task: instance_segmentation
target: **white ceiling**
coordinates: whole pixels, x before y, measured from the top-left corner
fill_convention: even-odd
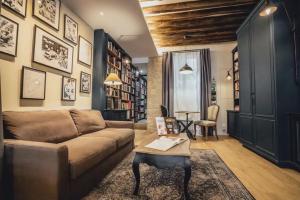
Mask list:
[[[131,57],[147,57],[156,56],[157,52],[153,41],[148,29],[141,9],[138,0],[63,0],[63,3],[66,5],[90,25],[94,29],[104,29],[108,33],[129,53]]]

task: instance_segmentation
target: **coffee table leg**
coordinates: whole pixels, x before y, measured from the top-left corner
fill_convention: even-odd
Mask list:
[[[188,187],[189,181],[191,177],[191,163],[189,159],[186,159],[185,161],[184,172],[185,170],[184,185],[184,195],[186,200],[189,200],[190,198],[188,190]]]
[[[138,195],[140,183],[140,175],[139,166],[139,162],[137,158],[136,160],[136,156],[135,158],[132,165],[133,172],[135,176],[136,181],[135,190],[134,188],[134,193],[132,194],[137,195]]]

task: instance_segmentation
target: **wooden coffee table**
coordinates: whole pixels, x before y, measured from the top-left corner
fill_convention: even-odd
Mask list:
[[[134,191],[134,195],[137,195],[139,191],[140,181],[140,174],[139,167],[140,163],[145,163],[151,166],[155,166],[158,169],[162,169],[179,167],[183,168],[185,173],[184,180],[184,193],[185,199],[190,199],[188,191],[188,185],[191,175],[191,163],[190,159],[191,155],[190,148],[190,141],[185,133],[178,135],[170,135],[167,137],[179,137],[186,138],[186,141],[172,148],[167,151],[161,151],[144,147],[153,141],[158,138],[157,133],[153,133],[149,138],[142,142],[139,146],[134,149],[135,155],[132,166],[133,172],[135,176],[136,182]]]

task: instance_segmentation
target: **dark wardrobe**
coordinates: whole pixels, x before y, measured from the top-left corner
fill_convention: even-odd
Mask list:
[[[293,139],[289,118],[290,113],[300,113],[300,86],[296,84],[295,77],[295,64],[292,34],[288,19],[285,11],[281,4],[276,12],[270,16],[264,17],[258,16],[263,4],[262,0],[242,25],[237,32],[238,38],[239,63],[240,67],[240,116],[239,120],[240,124],[240,139],[244,146],[250,149],[271,161],[283,167],[299,168],[293,161],[292,155],[298,150],[292,147]]]

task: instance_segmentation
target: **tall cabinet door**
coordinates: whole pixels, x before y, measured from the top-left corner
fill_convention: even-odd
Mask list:
[[[253,100],[253,115],[254,119],[253,121],[254,125],[253,127],[255,144],[257,148],[258,148],[273,157],[275,142],[275,122],[274,81],[274,71],[271,54],[271,50],[272,52],[270,17],[261,17],[258,15],[253,18],[251,26],[252,35],[251,38],[252,74],[252,88],[254,97]]]
[[[240,31],[238,35],[238,48],[239,54],[240,76],[240,131],[240,137],[243,142],[247,144],[253,144],[252,123],[252,104],[251,81],[251,77],[252,79],[251,72],[250,51],[251,47],[250,42],[251,41],[250,34],[250,28],[248,23]]]

